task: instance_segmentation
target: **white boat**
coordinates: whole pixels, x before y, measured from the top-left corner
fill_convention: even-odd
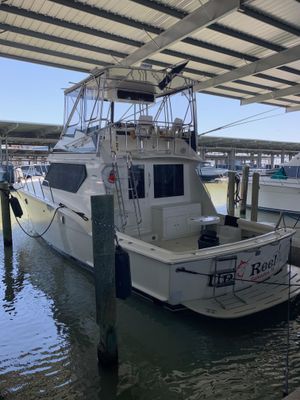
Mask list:
[[[49,165],[47,164],[29,164],[25,165],[22,165],[15,168],[15,180],[17,181],[29,179],[36,177],[41,177],[46,175],[48,170]]]
[[[212,182],[224,177],[228,172],[228,170],[223,168],[219,168],[214,166],[209,163],[211,162],[201,161],[198,166],[197,168],[199,175],[204,182]]]
[[[112,66],[95,72],[88,78],[65,91],[65,122],[62,134],[49,159],[50,166],[46,177],[32,190],[33,185],[26,184],[17,191],[21,203],[27,210],[36,233],[46,232],[42,236],[53,248],[92,269],[93,258],[90,196],[113,193],[115,201],[115,222],[119,241],[130,256],[132,284],[135,289],[172,307],[183,306],[202,314],[218,318],[237,318],[265,310],[299,294],[299,286],[292,286],[289,296],[289,285],[299,280],[298,268],[287,265],[293,229],[274,229],[269,226],[218,214],[196,171],[200,160],[196,152],[196,100],[192,87],[194,82],[180,75],[149,69]],[[174,106],[180,99],[180,107]]]
[[[267,176],[260,176],[259,189],[259,194],[258,207],[263,210],[274,211],[283,211],[289,213],[299,214],[300,212],[300,153],[296,154],[290,161],[284,164],[279,169],[274,170],[272,174]],[[251,204],[252,188],[252,181],[250,178],[248,188],[247,205]]]

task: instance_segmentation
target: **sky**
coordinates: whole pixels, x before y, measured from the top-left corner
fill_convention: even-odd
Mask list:
[[[64,95],[63,90],[87,76],[83,73],[3,58],[0,57],[0,120],[8,121],[27,122],[51,124],[63,124]],[[283,141],[300,142],[300,111],[288,113],[282,108],[256,104],[241,106],[238,100],[234,100],[222,97],[202,94],[197,94],[198,116],[198,133],[202,133],[260,113],[268,112],[252,118],[261,120],[216,131],[207,135],[215,136]]]

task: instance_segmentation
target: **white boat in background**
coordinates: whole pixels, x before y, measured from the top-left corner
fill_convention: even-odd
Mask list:
[[[274,211],[282,211],[296,214],[300,213],[300,152],[289,161],[273,172],[273,174],[266,176],[261,176],[259,186],[260,186],[259,193],[258,207],[263,210]],[[250,178],[248,188],[247,204],[250,204],[252,193],[252,181]]]
[[[21,179],[25,179],[24,180],[36,177],[43,177],[47,174],[49,166],[49,164],[45,164],[39,163],[41,164],[28,164],[19,166],[15,168],[15,173],[16,181],[20,181]]]
[[[275,229],[270,226],[218,214],[197,172],[200,160],[196,152],[196,99],[192,88],[194,82],[178,74],[148,69],[113,66],[96,71],[88,78],[65,91],[66,103],[64,130],[49,159],[50,167],[38,190],[31,190],[34,185],[16,186],[18,196],[23,207],[27,209],[36,234],[44,232],[43,237],[53,248],[93,270],[92,226],[90,198],[94,195],[114,194],[115,203],[115,223],[120,244],[129,253],[133,288],[172,307],[182,305],[201,314],[219,318],[238,318],[264,310],[295,297],[300,291],[299,286],[288,286],[299,280],[298,268],[287,265],[293,229]],[[180,100],[180,108],[173,105]]]
[[[213,166],[210,162],[202,161],[198,165],[197,169],[200,177],[204,182],[212,182],[222,178],[227,175],[228,171],[228,169],[220,168]]]

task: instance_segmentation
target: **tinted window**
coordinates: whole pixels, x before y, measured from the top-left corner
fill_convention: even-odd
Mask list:
[[[74,193],[76,193],[86,178],[86,165],[57,163],[50,164],[50,166],[44,181],[43,185],[62,190]]]
[[[184,195],[183,168],[183,164],[167,164],[162,165],[154,165],[154,198],[168,197],[179,196]]]
[[[129,170],[128,172],[129,176],[128,177],[129,199],[133,199],[134,197],[134,188],[135,188],[137,195],[138,198],[144,198],[145,196],[145,192],[144,171],[144,165],[132,165]]]

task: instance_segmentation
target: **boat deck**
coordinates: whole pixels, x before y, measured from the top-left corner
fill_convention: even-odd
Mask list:
[[[186,237],[168,240],[163,240],[155,243],[156,246],[163,248],[170,251],[180,252],[198,250],[198,242],[197,242],[200,235],[200,232],[199,234]]]

